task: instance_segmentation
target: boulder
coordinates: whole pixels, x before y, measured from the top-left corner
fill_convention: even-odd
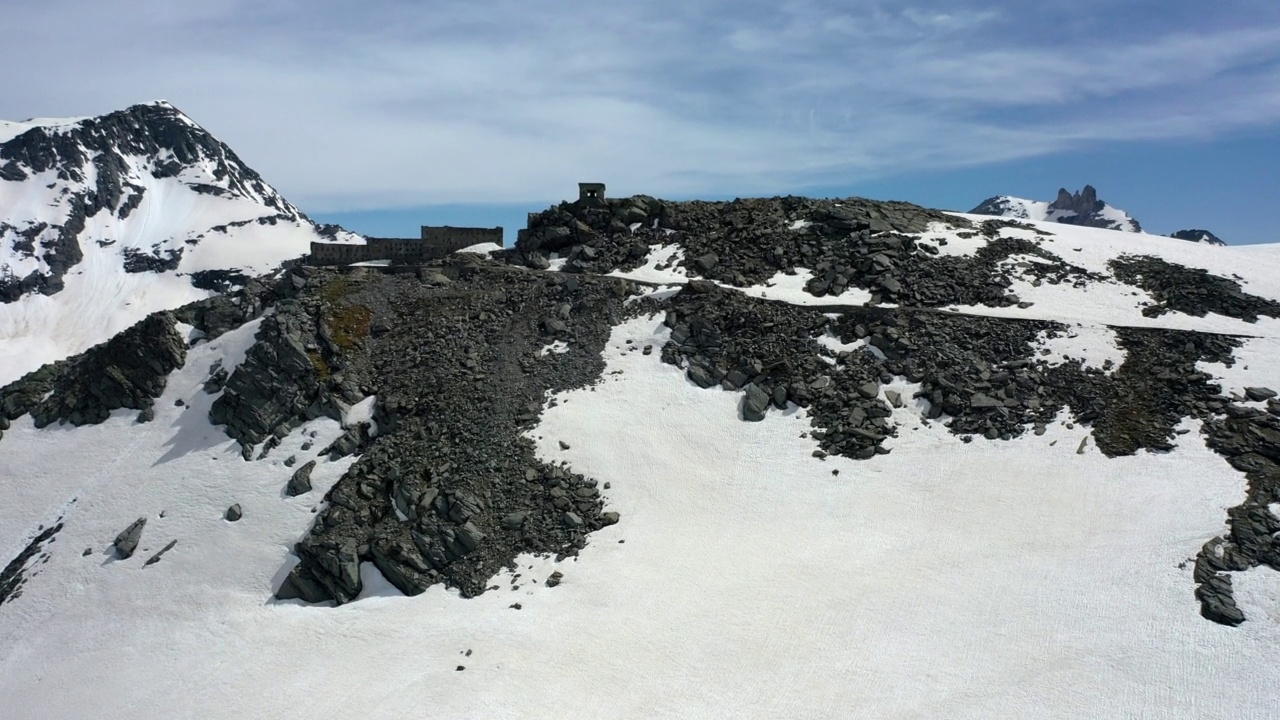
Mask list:
[[[763,421],[765,413],[771,401],[771,396],[752,382],[746,386],[742,403],[742,416],[744,420],[754,422]]]
[[[146,517],[140,517],[115,537],[113,545],[119,559],[128,559],[135,552],[147,521]]]
[[[297,496],[311,491],[312,487],[310,479],[311,474],[316,465],[316,461],[312,460],[295,470],[291,476],[286,486],[286,494],[290,496]]]

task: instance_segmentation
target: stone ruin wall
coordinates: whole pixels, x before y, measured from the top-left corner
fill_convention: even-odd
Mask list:
[[[455,251],[481,243],[493,243],[501,246],[503,241],[503,227],[485,228],[421,226],[421,238],[367,238],[366,244],[353,244],[312,242],[309,263],[317,265],[337,265],[388,259],[394,263],[410,263],[427,261],[442,258]]]

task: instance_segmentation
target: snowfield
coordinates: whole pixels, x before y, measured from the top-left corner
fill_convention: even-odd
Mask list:
[[[612,330],[600,384],[551,397],[531,437],[542,459],[597,479],[622,521],[592,534],[577,559],[519,558],[517,571],[493,578],[498,588],[468,601],[438,585],[415,597],[403,597],[367,563],[363,597],[339,608],[271,600],[324,493],[353,460],[317,463],[310,494],[286,498],[287,457],[304,463],[343,431],[336,421],[317,420],[291,433],[265,460],[243,461],[238,447],[206,419],[214,397],[201,389],[211,363],[234,368],[252,344],[256,322],[193,348],[155,405],[156,420],[140,426],[123,410],[101,426],[36,428],[23,416],[0,439],[0,554],[11,559],[45,526],[64,524],[17,600],[0,606],[0,686],[5,718],[308,718],[325,716],[477,718],[1275,718],[1280,704],[1280,574],[1265,568],[1233,574],[1236,600],[1250,621],[1233,629],[1200,618],[1191,572],[1198,548],[1225,529],[1225,509],[1242,502],[1245,477],[1208,449],[1190,420],[1174,451],[1108,459],[1066,419],[1013,441],[964,443],[937,422],[922,422],[920,400],[895,410],[891,454],[864,461],[817,457],[805,410],[770,411],[762,423],[740,421],[741,393],[699,389],[678,369],[638,350],[667,340],[659,315],[629,320]],[[1140,313],[1147,296],[1119,283],[1031,287],[1015,288],[1030,308],[954,308],[962,312],[1064,321],[1071,331],[1038,341],[1051,354],[1118,366],[1124,358],[1108,325],[1171,327],[1250,335],[1233,366],[1202,365],[1232,393],[1252,384],[1280,388],[1280,324]],[[1280,299],[1280,255],[1128,233],[1033,222],[1048,233],[1043,248],[1096,273],[1120,253],[1148,254],[1229,277],[1237,272],[1247,292]],[[149,274],[149,286],[94,285],[95,251],[86,247],[85,276],[69,276],[67,291],[88,309],[99,293],[174,293]],[[677,286],[687,280],[673,246],[655,246],[645,267],[620,276]],[[866,302],[807,296],[801,272],[746,291],[762,297],[814,304]],[[109,545],[139,515],[149,518],[138,553],[116,561]],[[84,328],[73,324],[53,334],[71,345],[88,341]],[[370,400],[352,407],[347,423],[369,422]],[[913,388],[901,378],[883,387],[910,398]],[[154,565],[143,563],[172,539],[178,544]],[[223,519],[231,504],[241,504],[243,520]],[[0,357],[1,369],[23,362],[17,353]],[[565,574],[559,587],[543,585],[553,570]],[[543,353],[580,351],[561,342]]]

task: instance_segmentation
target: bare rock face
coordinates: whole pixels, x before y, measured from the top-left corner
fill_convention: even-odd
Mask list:
[[[46,366],[0,389],[0,408],[6,416],[13,419],[29,411],[38,428],[57,422],[69,422],[76,426],[103,422],[114,410],[125,408],[147,411],[165,388],[169,373],[183,365],[186,358],[186,341],[177,330],[173,313],[164,312],[151,315],[115,337],[75,358]]]

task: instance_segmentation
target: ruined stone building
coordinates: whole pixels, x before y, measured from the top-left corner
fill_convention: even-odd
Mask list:
[[[366,244],[355,244],[312,242],[309,263],[317,265],[336,265],[381,260],[386,260],[396,264],[412,264],[441,258],[460,249],[483,243],[493,243],[500,246],[503,242],[503,227],[483,228],[441,226],[421,226],[421,238],[367,238]]]

